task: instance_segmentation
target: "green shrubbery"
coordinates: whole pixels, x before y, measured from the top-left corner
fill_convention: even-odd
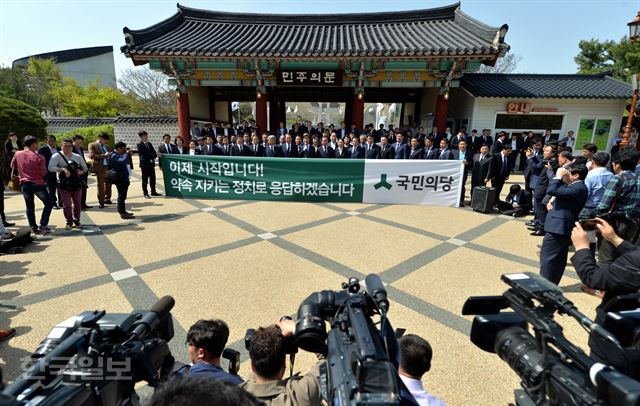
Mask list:
[[[106,124],[108,125],[93,126],[78,128],[74,130],[64,133],[60,134],[56,134],[56,139],[59,141],[65,138],[74,138],[72,137],[79,134],[84,137],[84,144],[86,149],[90,143],[97,141],[98,135],[103,132],[107,133],[109,136],[109,140],[108,145],[113,148],[114,144],[114,129],[113,125]]]
[[[0,96],[0,142],[3,146],[7,138],[9,132],[15,132],[21,140],[27,135],[33,135],[43,140],[46,133],[47,122],[42,117],[38,110],[31,106],[21,101],[6,97]]]

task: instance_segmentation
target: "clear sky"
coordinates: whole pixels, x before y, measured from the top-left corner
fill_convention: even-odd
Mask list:
[[[118,49],[125,43],[121,28],[142,29],[166,19],[176,12],[176,0],[0,0],[0,66],[11,66],[12,61],[28,55],[74,48],[114,45],[116,74],[134,65]],[[516,72],[531,73],[573,73],[577,70],[573,58],[578,52],[578,42],[582,39],[598,38],[618,40],[628,34],[627,22],[631,21],[640,7],[640,0],[461,0],[461,7],[465,13],[487,24],[498,27],[506,22],[510,28],[505,41],[511,45],[512,52],[523,57]],[[401,1],[359,0],[330,0],[310,1],[302,0],[222,1],[182,0],[181,4],[195,8],[225,11],[306,14],[402,10],[429,8],[452,4],[455,0],[405,0]]]

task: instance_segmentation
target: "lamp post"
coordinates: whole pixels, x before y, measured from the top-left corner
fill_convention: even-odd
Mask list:
[[[634,114],[638,98],[638,75],[635,75],[633,82],[633,94],[627,124],[624,129],[620,145],[620,149],[628,147],[629,138],[630,138]],[[636,44],[640,37],[640,10],[634,20],[627,24],[629,28],[629,39],[632,44]]]

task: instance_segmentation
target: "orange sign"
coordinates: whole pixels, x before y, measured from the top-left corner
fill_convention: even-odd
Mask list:
[[[521,113],[522,114],[527,114],[533,112],[558,112],[558,108],[548,107],[532,108],[531,103],[525,102],[511,102],[507,104],[507,112],[511,114]]]
[[[510,113],[522,113],[526,114],[530,112],[531,110],[531,103],[521,102],[512,102],[507,104],[507,112]]]

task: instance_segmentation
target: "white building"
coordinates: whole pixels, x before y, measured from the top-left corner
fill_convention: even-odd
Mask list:
[[[551,129],[552,133],[564,137],[568,131],[574,131],[578,147],[593,141],[601,150],[609,150],[621,127],[627,100],[632,94],[631,85],[603,74],[587,75],[573,74],[466,74],[461,80],[461,87],[451,89],[448,122],[455,130],[465,126],[469,132],[473,129],[492,129],[494,136],[497,131],[520,134],[524,131],[532,131],[536,134],[543,134],[546,129]]]
[[[85,86],[90,82],[98,80],[101,86],[108,86],[116,89],[116,80],[114,59],[112,46],[101,46],[99,47],[94,47],[73,49],[32,55],[13,61],[12,67],[23,65],[27,65],[29,58],[52,59],[56,60],[56,65],[60,70],[62,76],[72,78],[81,86]]]

